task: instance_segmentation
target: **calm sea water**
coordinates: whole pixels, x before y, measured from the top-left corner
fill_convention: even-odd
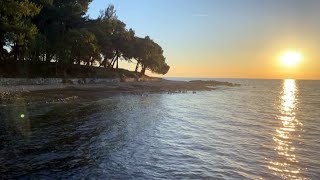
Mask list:
[[[10,178],[33,179],[77,179],[81,178],[102,179],[258,179],[320,179],[320,81],[280,80],[229,80],[243,85],[239,87],[220,87],[215,91],[180,94],[152,94],[136,95],[122,94],[109,96],[100,91],[65,102],[62,99],[81,92],[34,93],[24,97],[18,97],[14,101],[0,105],[0,179]]]

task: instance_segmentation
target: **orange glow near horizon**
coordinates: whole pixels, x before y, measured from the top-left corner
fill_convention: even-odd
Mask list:
[[[260,79],[311,79],[315,80],[320,79],[320,63],[315,59],[318,59],[314,50],[305,49],[282,51],[277,51],[275,48],[279,49],[283,49],[283,47],[275,47],[274,49],[265,49],[264,51],[270,53],[261,53],[261,55],[253,56],[246,59],[245,57],[237,57],[236,54],[232,54],[230,58],[225,60],[219,60],[221,58],[209,57],[200,58],[196,62],[194,57],[167,56],[167,61],[170,66],[169,72],[165,75],[155,74],[147,71],[147,75],[158,77],[183,77],[206,78],[237,78]],[[134,61],[130,63],[124,61],[120,61],[119,67],[134,71],[136,65]],[[186,60],[181,62],[181,58]]]
[[[172,66],[169,72],[163,77],[187,77],[210,78],[237,78],[260,79],[302,79],[314,79],[312,80],[320,79],[320,72],[316,71],[314,72],[310,72],[304,71],[304,67],[295,67],[285,68],[277,61],[272,65],[264,67],[246,67],[248,68],[241,67],[237,68],[235,67],[225,68],[227,67],[222,68],[216,67],[210,67],[178,66]],[[160,76],[158,75],[149,73],[149,75],[154,76]]]

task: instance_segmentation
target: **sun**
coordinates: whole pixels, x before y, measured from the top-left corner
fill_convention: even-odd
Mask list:
[[[296,51],[288,51],[284,52],[280,57],[280,60],[283,65],[290,67],[296,65],[301,61],[302,57],[301,53]]]

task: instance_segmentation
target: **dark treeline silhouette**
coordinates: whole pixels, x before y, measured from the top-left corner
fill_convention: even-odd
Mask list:
[[[119,60],[131,61],[136,62],[135,72],[138,73],[139,66],[141,69],[141,75],[144,75],[146,70],[160,74],[166,74],[169,69],[164,57],[162,48],[149,37],[137,37],[132,29],[126,29],[126,24],[117,18],[115,9],[113,5],[109,5],[106,9],[101,11],[99,17],[95,19],[91,19],[85,15],[91,0],[3,0],[0,4],[0,41],[1,45],[0,54],[0,62],[21,63],[37,66],[38,64],[42,66],[47,64],[49,68],[55,67],[56,72],[66,71],[70,66],[80,66],[84,69],[88,66],[99,66],[109,70],[119,68]]]

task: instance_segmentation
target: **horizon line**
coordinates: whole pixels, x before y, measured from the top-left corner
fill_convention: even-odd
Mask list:
[[[160,77],[163,78],[190,78],[195,79],[199,78],[208,79],[239,79],[256,80],[284,80],[288,79],[301,80],[306,80],[319,81],[320,79],[311,79],[295,78],[256,78],[240,77],[193,77],[177,76],[166,76],[164,77]]]

